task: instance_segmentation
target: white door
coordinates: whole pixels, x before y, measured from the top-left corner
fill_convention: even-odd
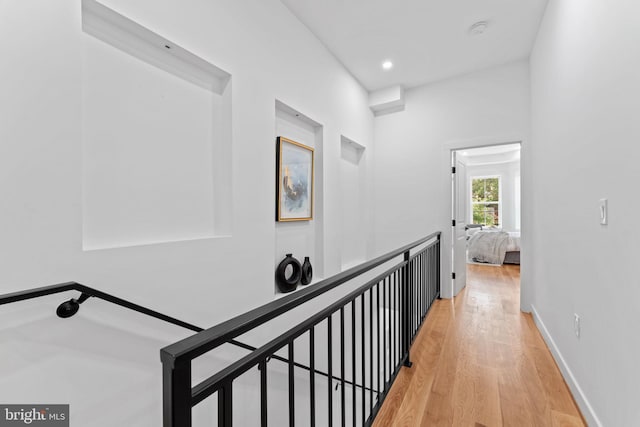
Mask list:
[[[468,214],[468,201],[466,167],[454,150],[452,158],[454,167],[452,170],[452,184],[453,208],[452,210],[453,264],[452,274],[454,295],[456,295],[466,286],[466,265],[467,261],[466,250],[466,229]]]

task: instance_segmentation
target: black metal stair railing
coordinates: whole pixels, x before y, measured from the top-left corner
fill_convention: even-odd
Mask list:
[[[77,300],[73,298],[60,304],[56,311],[57,315],[62,318],[67,318],[72,316],[77,313],[81,304],[91,297],[98,298],[123,307],[164,321],[196,332],[200,332],[204,329],[191,324],[131,302],[104,292],[76,282],[67,282],[58,284],[0,295],[0,305],[8,304],[26,300],[69,291],[76,291],[80,292],[80,296]]]
[[[205,329],[150,309],[104,292],[76,282],[66,282],[59,284],[19,291],[12,293],[0,295],[0,305],[3,305],[70,291],[77,291],[81,293],[77,299],[73,298],[60,304],[56,310],[56,314],[62,318],[68,318],[73,316],[79,311],[80,305],[92,297],[98,298],[114,304],[158,319],[190,330],[196,332],[200,332]],[[235,340],[230,340],[229,343],[246,350],[256,350],[254,346]],[[287,361],[284,358],[276,357],[277,360]]]
[[[217,414],[217,425],[228,427],[235,425],[353,425],[371,426],[402,366],[411,366],[410,347],[435,299],[440,297],[440,231],[320,282],[315,285],[255,309],[161,349],[161,358],[163,365],[163,414],[165,427],[187,427],[192,425],[192,407],[215,395],[213,406]],[[235,338],[319,296],[392,260],[403,255],[402,260],[387,270],[257,349],[245,345],[249,353],[192,387],[192,360],[226,343],[235,343]],[[234,389],[242,381],[242,386],[259,390],[260,398],[256,404],[255,417],[249,420],[249,409],[243,400],[242,411],[234,411],[234,399],[243,399],[246,388]],[[269,386],[274,376],[287,377],[285,389]],[[269,403],[274,395],[281,406],[286,402],[286,410],[273,411]],[[287,370],[274,373],[273,360],[283,363]],[[244,375],[255,368],[259,374],[250,378]]]
[[[259,425],[267,425],[273,414],[269,414],[268,393],[268,364],[273,360],[285,365],[288,379],[286,420],[276,420],[273,425],[290,424],[331,425],[335,422],[344,425],[371,425],[402,365],[410,366],[409,353],[410,346],[434,300],[439,297],[440,281],[440,236],[438,232],[319,283],[311,287],[251,311],[207,330],[79,283],[71,282],[0,295],[0,305],[74,290],[80,292],[80,297],[61,303],[57,310],[58,317],[72,317],[87,299],[95,297],[198,333],[161,350],[163,373],[163,406],[165,426],[191,426],[191,408],[213,394],[217,395],[218,425],[231,426],[234,421],[233,407],[234,383],[242,374],[257,366],[260,373]],[[399,256],[404,255],[403,261],[260,348],[239,341],[235,338],[302,304]],[[194,387],[191,386],[191,360],[225,343],[241,347],[250,353]],[[301,399],[295,388],[295,375],[300,369],[307,373],[309,415],[305,420],[296,414],[296,398]],[[309,343],[306,353],[306,364],[296,360],[296,342],[299,348],[303,336]],[[326,414],[315,406],[322,398],[317,391],[325,381]],[[326,329],[326,340],[315,338]],[[286,357],[275,353],[286,350]]]

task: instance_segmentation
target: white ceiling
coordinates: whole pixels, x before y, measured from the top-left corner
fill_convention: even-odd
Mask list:
[[[407,88],[523,59],[529,56],[547,0],[281,0],[327,47],[369,91],[400,84]],[[474,36],[469,35],[469,27],[477,21],[487,21],[489,25],[484,34]],[[381,64],[387,58],[395,64],[390,71],[382,71]]]

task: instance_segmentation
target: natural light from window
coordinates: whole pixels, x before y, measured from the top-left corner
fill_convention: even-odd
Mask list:
[[[472,223],[487,226],[500,226],[501,222],[500,213],[500,177],[496,176],[490,177],[474,177],[471,181],[471,185]]]

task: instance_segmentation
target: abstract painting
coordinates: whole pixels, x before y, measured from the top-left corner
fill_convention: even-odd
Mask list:
[[[304,221],[313,219],[313,204],[314,156],[314,149],[310,147],[284,137],[277,137],[277,196],[276,221]]]

